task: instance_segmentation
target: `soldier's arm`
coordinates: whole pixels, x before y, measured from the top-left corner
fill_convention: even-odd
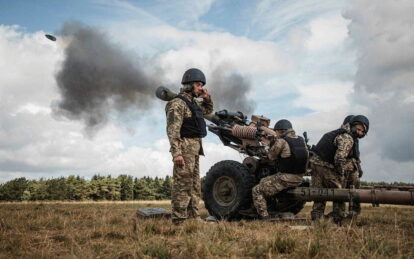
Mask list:
[[[183,101],[179,99],[175,99],[170,102],[166,105],[167,127],[167,134],[170,144],[170,151],[173,157],[182,156],[181,144],[183,140],[180,135],[180,132],[184,117],[184,105],[182,105]]]
[[[358,157],[355,161],[357,170],[358,170],[359,177],[360,179],[363,175],[363,171],[361,165],[361,161]]]
[[[213,102],[211,97],[210,94],[207,98],[203,98],[203,101],[202,101],[200,106],[203,111],[204,116],[205,114],[209,114],[213,112]]]
[[[268,153],[268,158],[272,160],[276,160],[279,156],[281,153],[283,149],[284,144],[282,139],[278,138],[276,138],[274,143],[271,147]]]
[[[335,138],[334,143],[337,147],[337,150],[334,157],[334,163],[339,173],[343,175],[345,172],[345,168],[347,161],[348,163],[347,159],[348,155],[352,148],[354,141],[352,137],[348,134],[340,134]]]

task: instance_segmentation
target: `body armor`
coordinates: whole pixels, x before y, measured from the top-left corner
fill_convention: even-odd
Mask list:
[[[337,147],[334,143],[335,138],[339,135],[344,133],[348,133],[349,134],[345,129],[338,129],[324,134],[321,139],[313,149],[314,152],[324,161],[330,163],[334,166],[334,158],[337,148]],[[347,158],[358,158],[359,160],[359,148],[358,141],[354,138],[354,143],[352,148],[350,152],[349,153]]]
[[[191,117],[185,118],[184,117],[183,123],[180,130],[180,136],[183,138],[202,138],[206,136],[207,134],[206,128],[206,124],[203,116],[203,112],[201,108],[196,104],[192,102],[191,102],[184,97],[180,95],[178,95],[174,98],[178,98],[184,101],[187,105],[191,111],[192,115]]]
[[[282,138],[288,143],[290,148],[292,155],[286,158],[279,158],[279,171],[283,173],[300,174],[304,174],[306,170],[306,166],[309,154],[306,148],[305,142],[303,138],[299,136],[300,137],[294,138],[286,136]]]

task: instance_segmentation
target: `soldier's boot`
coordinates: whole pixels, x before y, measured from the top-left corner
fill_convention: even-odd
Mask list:
[[[354,202],[352,206],[349,209],[349,215],[348,213],[347,218],[355,218],[360,214],[361,210],[361,206],[359,202]]]
[[[340,213],[331,212],[330,215],[331,213],[330,219],[332,219],[332,220],[336,225],[341,226],[342,226],[346,217],[344,217],[346,216]]]
[[[324,214],[317,211],[312,211],[311,214],[311,220],[315,222],[319,222],[323,215]]]
[[[346,217],[347,219],[351,219],[355,220],[359,214],[357,211],[350,211]]]
[[[185,219],[172,219],[172,223],[176,226],[178,226],[182,225],[185,221]]]
[[[343,222],[344,218],[342,217],[335,217],[334,216],[333,221],[337,226],[342,226],[343,224]]]
[[[333,219],[335,215],[333,212],[331,212],[325,215],[323,215],[324,219]]]
[[[258,217],[258,213],[256,208],[253,206],[249,207],[251,208],[240,210],[238,211],[240,215],[251,217],[256,218]]]
[[[271,217],[268,215],[259,215],[259,219],[264,220],[269,220]]]

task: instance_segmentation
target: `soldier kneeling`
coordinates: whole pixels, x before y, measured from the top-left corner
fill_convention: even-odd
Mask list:
[[[275,160],[278,165],[278,173],[264,178],[252,190],[253,203],[260,217],[264,219],[270,218],[267,209],[267,205],[265,197],[273,196],[285,189],[298,186],[302,183],[304,174],[305,174],[307,162],[309,155],[306,144],[303,138],[296,135],[294,130],[292,128],[292,124],[287,120],[283,119],[276,122],[274,129],[277,135],[277,137],[268,154],[269,159]]]

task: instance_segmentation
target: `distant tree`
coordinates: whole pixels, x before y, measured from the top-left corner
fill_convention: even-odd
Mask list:
[[[120,193],[121,187],[118,179],[116,178],[112,178],[110,174],[106,177],[99,177],[94,180],[91,181],[92,189],[94,193],[93,193],[91,198],[95,200],[102,200],[100,199],[109,200],[120,200]]]
[[[162,187],[161,192],[163,196],[162,199],[171,199],[171,195],[172,181],[171,177],[167,175],[164,180]]]
[[[22,199],[23,194],[26,189],[28,184],[28,180],[25,179],[27,178],[21,177],[23,178],[18,178],[7,182],[1,185],[0,188],[0,200],[11,201],[21,201]]]
[[[69,200],[84,200],[89,198],[89,189],[88,187],[89,183],[84,179],[79,177],[79,176],[74,177],[76,176],[70,175],[66,180],[66,185],[67,191],[66,198]]]
[[[29,182],[26,190],[30,192],[30,200],[34,201],[35,200],[45,200],[49,199],[49,196],[47,190],[46,180],[45,180],[41,178],[39,181],[35,181],[35,180]]]
[[[134,199],[141,200],[153,200],[156,198],[156,194],[150,185],[151,181],[150,182],[149,178],[144,177],[144,178],[139,179],[135,182],[134,189]]]
[[[48,196],[48,200],[67,200],[68,189],[67,187],[65,178],[62,177],[60,178],[46,180],[46,189]]]
[[[134,182],[132,176],[124,175],[120,175],[119,177],[118,175],[118,180],[120,183],[120,199],[123,200],[130,200],[134,199]]]

